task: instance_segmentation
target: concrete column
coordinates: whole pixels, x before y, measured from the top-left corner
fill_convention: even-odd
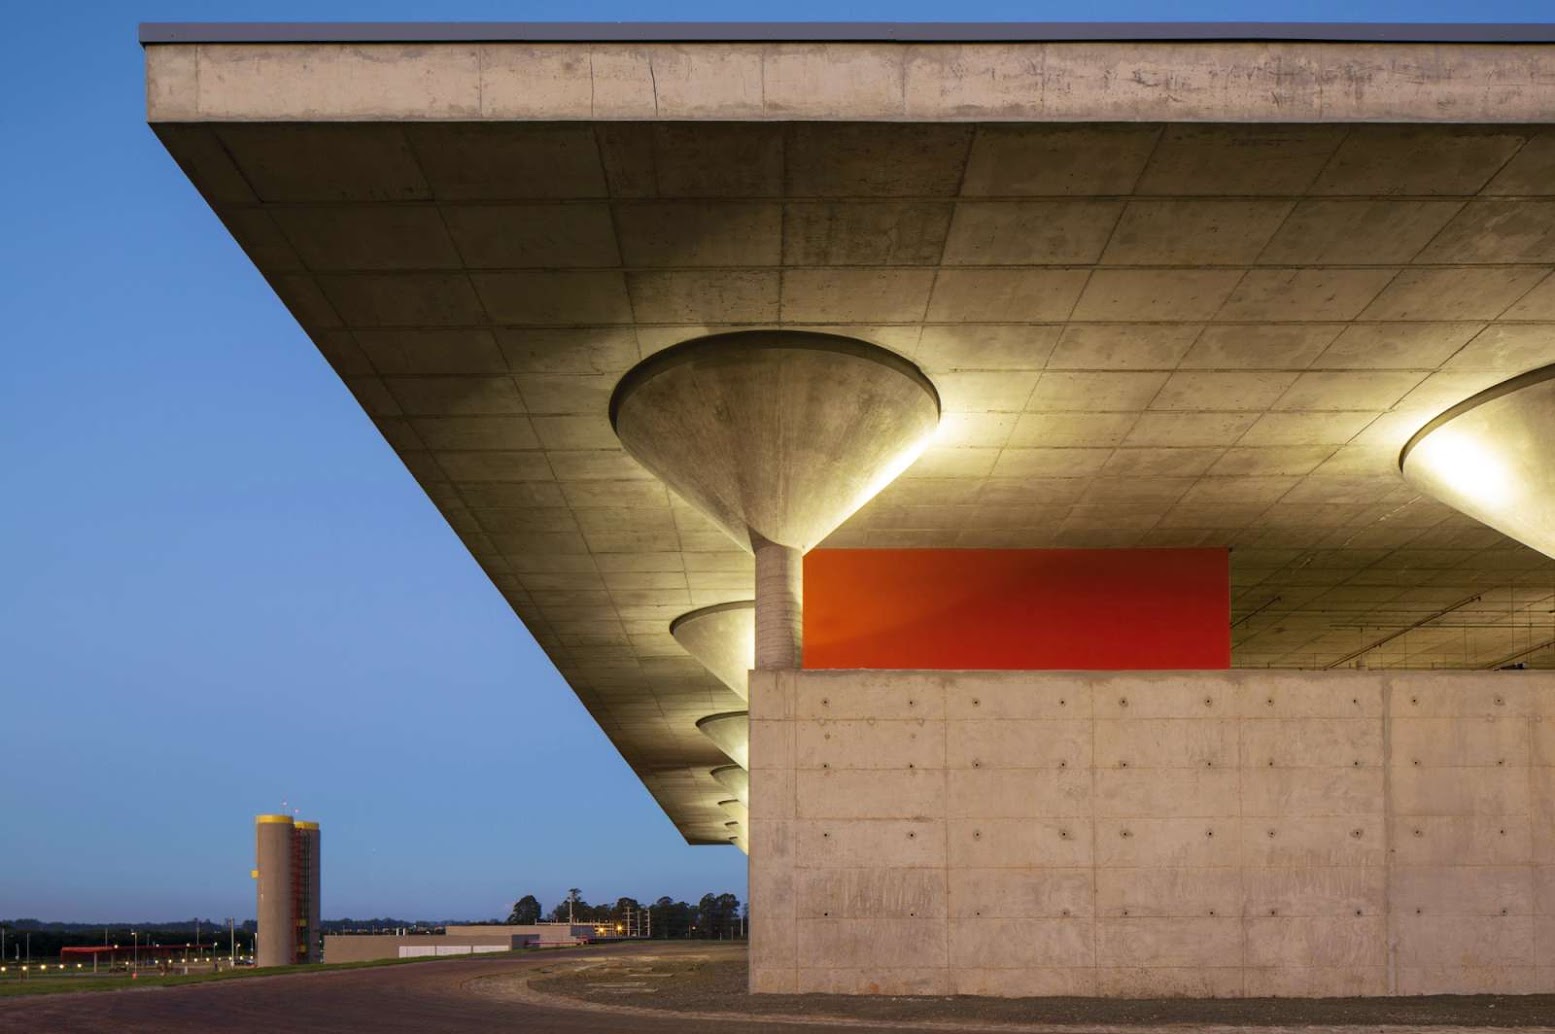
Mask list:
[[[294,832],[293,819],[285,815],[260,815],[256,819],[257,937],[256,965],[261,967],[287,965],[294,963],[296,941],[292,843]]]
[[[772,542],[752,534],[755,562],[755,669],[799,669],[802,665],[802,555],[799,550]]]

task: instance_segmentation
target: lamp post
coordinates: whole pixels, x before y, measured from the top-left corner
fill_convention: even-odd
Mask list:
[[[138,931],[132,930],[132,970],[138,971]]]

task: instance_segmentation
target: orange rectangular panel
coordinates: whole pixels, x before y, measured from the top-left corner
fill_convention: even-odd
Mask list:
[[[817,669],[1115,670],[1225,669],[1230,667],[1229,551],[1222,549],[1062,549],[1040,550],[906,549],[822,550],[811,551],[804,559],[804,668]]]

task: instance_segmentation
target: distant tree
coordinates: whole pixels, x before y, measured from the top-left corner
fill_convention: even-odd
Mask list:
[[[552,910],[551,919],[558,922],[566,922],[570,920],[580,922],[587,922],[590,918],[590,908],[584,900],[579,888],[570,888],[565,899]]]
[[[523,925],[531,925],[539,922],[542,914],[542,906],[536,897],[532,895],[526,895],[515,903],[507,920],[508,924]]]
[[[671,938],[682,938],[690,935],[694,920],[693,908],[688,904],[665,896],[656,900],[652,906],[653,928],[656,937]]]
[[[634,933],[643,928],[642,906],[636,899],[629,897],[620,897],[614,905],[608,906],[608,914],[600,918],[600,921],[608,922],[621,933]]]
[[[703,896],[698,905],[697,911],[696,932],[700,938],[727,938],[737,935],[740,901],[736,896],[728,893],[718,895],[708,894]]]

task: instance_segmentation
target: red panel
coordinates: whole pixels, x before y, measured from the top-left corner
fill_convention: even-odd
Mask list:
[[[1229,553],[1221,549],[1053,550],[815,550],[804,559],[804,667],[820,669],[1119,670],[1224,669],[1230,666],[1229,599]]]

